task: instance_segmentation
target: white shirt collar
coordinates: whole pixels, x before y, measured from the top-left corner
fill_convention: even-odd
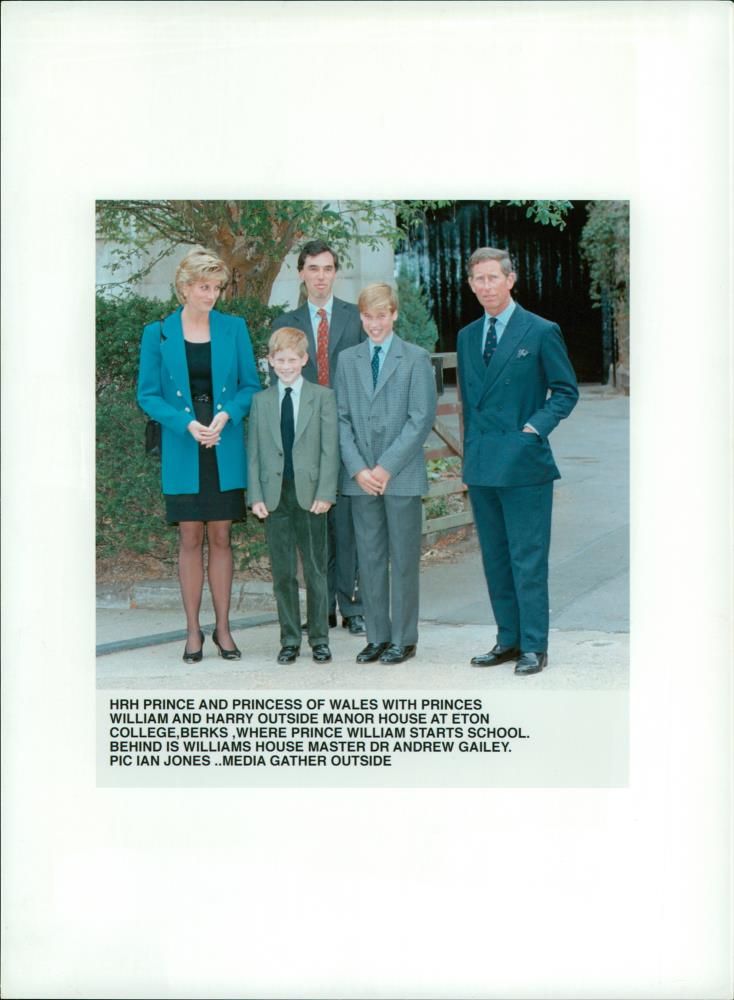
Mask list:
[[[376,348],[380,346],[381,350],[380,358],[384,357],[387,353],[394,338],[394,332],[392,332],[379,345],[370,340],[369,342],[370,348],[370,357],[372,357]]]
[[[316,305],[309,300],[308,299],[308,304],[312,320],[316,319],[320,309],[325,309],[327,316],[327,318],[330,322],[333,306],[334,297],[332,295],[328,301],[323,306]]]
[[[500,330],[503,330],[510,318],[516,306],[514,299],[511,299],[507,307],[494,318],[497,320],[497,326]],[[488,328],[491,317],[488,313],[485,313],[485,322],[484,327],[485,333]]]
[[[304,380],[302,375],[300,374],[292,386],[286,387],[279,379],[277,383],[278,387],[279,402],[282,402],[285,395],[285,388],[292,388],[292,397],[295,398],[300,396],[301,391]]]

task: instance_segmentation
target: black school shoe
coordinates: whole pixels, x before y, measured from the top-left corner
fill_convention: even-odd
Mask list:
[[[415,656],[417,646],[409,645],[402,646],[391,644],[380,656],[380,662],[386,664],[396,664],[401,663]]]

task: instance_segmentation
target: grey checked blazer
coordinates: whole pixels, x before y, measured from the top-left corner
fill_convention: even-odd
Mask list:
[[[428,352],[394,335],[376,386],[373,391],[369,340],[341,352],[337,371],[336,386],[340,447],[342,462],[341,493],[360,496],[363,492],[353,477],[361,469],[380,465],[392,474],[385,493],[400,496],[422,496],[427,492],[428,484],[422,448],[434,421],[437,401],[434,375]]]

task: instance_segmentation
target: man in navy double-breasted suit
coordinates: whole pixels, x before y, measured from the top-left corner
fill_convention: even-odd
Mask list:
[[[552,429],[573,410],[578,398],[577,382],[558,325],[523,309],[511,296],[516,277],[510,257],[504,249],[480,248],[473,253],[468,263],[469,284],[484,310],[483,317],[463,328],[458,335],[458,373],[464,413],[464,457],[463,478],[469,490],[491,603],[498,628],[496,645],[489,652],[472,658],[472,666],[485,667],[516,659],[515,674],[535,674],[546,666],[549,624],[548,569],[553,482],[560,477],[547,439]]]

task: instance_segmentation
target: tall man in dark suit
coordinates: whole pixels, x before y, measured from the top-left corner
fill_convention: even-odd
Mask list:
[[[305,380],[334,388],[339,356],[342,350],[357,345],[366,339],[357,306],[332,296],[332,291],[339,265],[338,256],[328,244],[320,240],[312,240],[303,245],[298,258],[298,274],[307,291],[307,301],[296,309],[283,314],[273,322],[271,332],[284,327],[293,327],[304,332],[308,340],[308,361],[302,371]],[[362,602],[359,594],[357,556],[350,496],[339,496],[328,514],[329,559],[328,568],[329,608],[329,625],[335,627],[337,602],[345,626],[353,635],[364,635],[366,630]]]
[[[578,398],[577,382],[558,325],[523,309],[510,295],[517,278],[507,251],[480,247],[468,261],[468,282],[484,311],[483,317],[463,328],[458,335],[458,373],[464,411],[464,480],[469,490],[491,603],[498,628],[496,645],[489,652],[472,658],[472,665],[483,668],[516,659],[515,674],[537,674],[547,663],[549,621],[548,570],[553,482],[560,477],[548,441],[548,434],[573,410]]]

